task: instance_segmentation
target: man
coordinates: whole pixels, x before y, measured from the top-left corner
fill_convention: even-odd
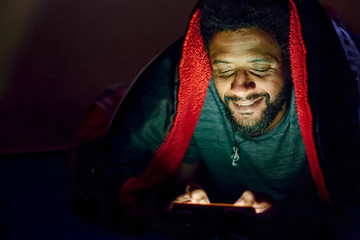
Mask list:
[[[267,13],[269,15],[275,12],[283,11],[273,23],[262,22],[256,14],[250,19],[244,19],[242,12],[248,12],[253,10],[243,2],[229,3],[227,7],[241,10],[232,15],[228,8],[223,12],[230,12],[225,18],[223,13],[216,16],[206,11],[214,10],[215,6],[205,5],[202,9],[201,31],[211,63],[213,79],[210,80],[210,86],[197,127],[180,169],[179,176],[185,179],[182,175],[189,177],[190,168],[199,165],[201,157],[215,182],[211,185],[217,185],[218,191],[224,190],[224,193],[214,194],[220,202],[235,202],[235,199],[218,198],[229,193],[241,194],[245,186],[254,188],[262,192],[268,191],[263,184],[277,189],[277,194],[281,194],[280,185],[288,184],[292,186],[295,178],[299,175],[298,170],[304,172],[306,160],[305,152],[301,138],[295,111],[291,111],[292,116],[288,116],[290,101],[291,83],[289,65],[287,56],[288,48],[287,44],[289,15],[285,10],[287,5]],[[267,178],[272,178],[275,174],[281,176],[277,182],[262,181]],[[255,201],[249,200],[256,206],[264,206],[269,207],[270,203],[260,204]],[[252,192],[245,192],[245,195],[236,202],[237,205],[246,195],[253,196]],[[286,121],[286,127],[278,127],[279,123]],[[223,18],[220,24],[213,20]],[[203,194],[205,202],[210,202],[208,198]],[[266,210],[255,207],[257,212]],[[289,169],[291,165],[291,170],[287,173],[282,169]],[[212,139],[211,134],[216,132],[216,137]],[[292,145],[291,155],[287,152]],[[292,143],[284,147],[285,142]],[[271,135],[264,139],[264,134]],[[203,145],[211,145],[210,149]],[[189,191],[185,196],[191,196]],[[290,125],[290,118],[294,122]],[[264,6],[264,10],[269,9]]]
[[[74,166],[74,177],[87,197],[107,206],[118,206],[116,199],[120,195],[120,208],[133,216],[151,217],[164,211],[171,202],[192,202],[199,203],[220,202],[253,207],[259,216],[277,208],[285,219],[308,219],[315,214],[315,219],[326,219],[314,213],[320,208],[332,208],[340,223],[353,224],[358,216],[354,211],[359,207],[358,161],[359,131],[357,111],[358,99],[356,84],[330,21],[315,1],[253,1],[241,0],[215,1],[209,0],[200,2],[200,11],[195,11],[185,39],[177,42],[155,60],[140,76],[119,107],[100,150],[95,152],[100,156],[83,157],[84,151],[80,151],[78,159],[84,158]],[[310,216],[304,217],[303,208]],[[349,236],[356,233],[346,231]]]

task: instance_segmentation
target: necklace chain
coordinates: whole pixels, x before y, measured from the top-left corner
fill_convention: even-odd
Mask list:
[[[237,162],[239,161],[240,157],[238,153],[239,150],[237,146],[233,146],[233,151],[231,156],[232,162],[232,166],[235,166],[233,167],[237,166]]]

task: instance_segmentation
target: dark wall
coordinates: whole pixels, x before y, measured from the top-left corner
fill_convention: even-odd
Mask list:
[[[68,141],[80,123],[94,98],[108,86],[121,83],[129,84],[144,65],[162,50],[183,34],[190,14],[197,0],[134,0],[130,1],[118,0],[2,0],[0,6],[0,153],[37,151],[62,147]],[[322,3],[333,7],[349,25],[353,31],[360,35],[358,16],[360,3],[356,0],[321,0]]]
[[[1,72],[0,113],[0,152],[35,151],[60,147],[67,142],[78,126],[93,99],[108,86],[121,83],[129,84],[146,63],[184,33],[188,19],[196,0],[134,0],[130,1],[118,0],[93,0],[89,1],[77,0],[8,0],[3,3],[4,14],[0,16],[0,22],[8,21],[9,24],[3,24],[2,32],[9,40],[0,44],[0,49],[6,52],[6,61],[2,63],[6,70]]]

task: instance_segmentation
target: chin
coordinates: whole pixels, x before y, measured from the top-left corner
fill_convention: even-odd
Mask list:
[[[233,115],[233,117],[239,125],[250,126],[255,125],[259,122],[260,122],[263,115],[263,112],[266,110],[264,109],[259,109],[255,112],[247,113],[240,113],[242,114],[236,113],[232,108]]]
[[[257,125],[260,121],[262,119],[256,118],[248,118],[244,119],[244,118],[241,119],[235,118],[236,121],[239,126],[247,127],[251,127]]]

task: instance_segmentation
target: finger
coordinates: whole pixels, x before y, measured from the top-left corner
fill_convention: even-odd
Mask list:
[[[173,208],[173,205],[176,203],[184,203],[191,202],[190,195],[185,193],[186,194],[183,194],[179,196],[168,205],[166,209],[167,212],[171,212]]]
[[[210,203],[210,201],[206,193],[203,189],[193,189],[192,186],[188,185],[186,188],[186,192],[185,195],[187,195],[192,203]]]
[[[190,194],[191,202],[194,203],[206,204],[210,203],[209,199],[206,193],[203,189],[197,189],[190,192]]]
[[[251,191],[247,190],[245,191],[244,191],[242,195],[234,204],[234,205],[239,206],[243,206],[252,207],[256,201],[255,200],[255,196]]]
[[[195,183],[190,183],[192,184],[187,185],[185,189],[185,193],[189,193],[193,191],[194,190],[198,189],[202,189],[200,186]]]
[[[253,208],[254,208],[256,213],[262,213],[266,211],[272,207],[272,206],[273,205],[268,202],[262,201],[264,202],[256,202],[253,204]]]
[[[191,202],[191,199],[189,194],[184,194],[179,196],[172,202],[177,203]]]
[[[206,193],[200,186],[195,183],[190,183],[192,184],[187,185],[185,190],[185,194],[188,194],[191,200],[191,203],[202,204],[209,204],[210,202],[210,201]]]

